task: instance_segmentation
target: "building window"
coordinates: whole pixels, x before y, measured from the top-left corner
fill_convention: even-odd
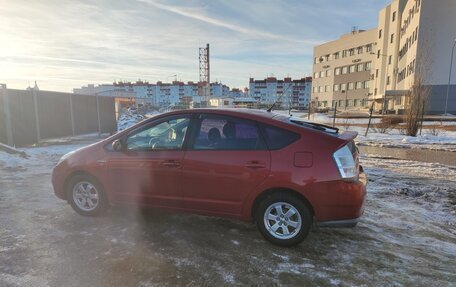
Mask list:
[[[340,68],[336,68],[335,71],[335,75],[340,75],[341,69]]]
[[[365,71],[366,69],[366,71],[370,71],[371,69],[372,63],[371,62],[367,62],[366,65]]]
[[[347,85],[344,83],[342,84],[341,85],[341,91],[346,91],[346,89]]]
[[[355,49],[350,49],[350,56],[354,56],[355,54]]]
[[[318,64],[319,60],[318,62],[318,57],[315,57],[314,62],[316,64]]]
[[[337,52],[333,54],[333,56],[335,60],[339,59],[340,55],[340,54],[341,53]]]
[[[388,64],[391,65],[392,63],[392,55],[390,55],[388,59]]]
[[[315,79],[319,78],[319,73],[317,72],[314,73],[314,77]]]
[[[370,87],[370,81],[365,81],[364,84],[364,89],[369,89]]]
[[[326,70],[326,77],[330,77],[331,75],[331,70]]]
[[[396,18],[396,12],[397,11],[393,12],[392,17],[392,22],[395,22]]]
[[[360,100],[359,99],[355,99],[354,102],[354,106],[360,106]]]
[[[339,100],[339,107],[341,107],[345,106],[344,100]]]
[[[362,46],[357,48],[357,52],[358,54],[362,54],[363,52],[363,47]]]
[[[390,85],[390,76],[388,76],[387,79],[387,83],[385,84]]]
[[[333,87],[333,89],[335,92],[339,91],[340,87],[340,85],[339,84],[335,84]]]
[[[372,52],[372,44],[370,44],[366,46],[366,52]]]
[[[317,87],[313,87],[313,93],[316,93],[317,89]]]
[[[353,82],[349,82],[348,85],[348,90],[353,90],[354,88],[354,83]]]
[[[319,77],[322,78],[324,77],[324,71],[320,71],[320,73]]]
[[[324,86],[323,88],[323,86],[319,86],[319,93],[322,93],[323,91]]]
[[[357,81],[359,82],[356,82],[356,89],[362,89],[363,87],[363,83],[361,81]]]
[[[342,68],[342,74],[347,74],[348,70],[348,68],[349,67],[345,66],[343,67]]]
[[[358,72],[362,72],[364,69],[364,64],[358,64],[357,66],[357,70]]]
[[[379,69],[376,69],[376,72],[375,77],[378,78],[379,74]]]
[[[378,60],[379,59],[381,54],[381,50],[378,50],[377,55]]]
[[[382,35],[382,29],[379,30],[379,34],[378,38],[381,39]]]
[[[325,87],[325,92],[330,92],[330,87],[331,86],[327,85]]]
[[[351,65],[349,68],[349,73],[354,73],[355,71],[356,66],[355,65]]]
[[[327,63],[330,59],[330,55],[328,54],[324,56],[326,57],[325,58],[325,59]]]
[[[394,34],[395,36],[394,32],[392,35],[391,33],[390,39],[390,43],[393,43],[394,41]]]
[[[348,50],[343,50],[342,53],[342,57],[346,57],[347,56]]]

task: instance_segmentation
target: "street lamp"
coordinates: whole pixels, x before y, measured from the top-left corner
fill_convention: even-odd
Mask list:
[[[454,43],[452,49],[450,64],[449,78],[448,82],[446,98],[444,114],[445,115],[447,114],[447,110],[449,94],[451,82],[452,67],[453,61],[454,51],[456,44],[456,40],[455,38]]]
[[[343,90],[340,92],[345,93],[345,100],[344,107],[345,105],[344,109],[347,110],[348,100],[348,88],[347,86],[347,90]]]
[[[386,66],[386,70],[385,85],[385,89],[383,97],[382,106],[382,115],[384,115],[385,111],[386,98],[386,94],[388,86],[388,72],[389,64],[387,60]],[[374,55],[378,55],[384,57],[388,57],[388,55],[384,54],[377,53],[371,52],[370,54]]]

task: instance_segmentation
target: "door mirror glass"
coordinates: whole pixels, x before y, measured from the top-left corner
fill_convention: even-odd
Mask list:
[[[120,140],[121,139],[118,139],[112,142],[112,147],[114,151],[121,151],[122,149],[122,144]]]

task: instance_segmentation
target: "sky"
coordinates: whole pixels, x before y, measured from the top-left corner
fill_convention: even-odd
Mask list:
[[[250,76],[260,80],[268,76],[301,78],[312,74],[313,46],[338,38],[342,34],[350,32],[353,26],[363,29],[373,28],[377,25],[378,11],[388,4],[391,0],[247,0],[205,0],[99,0],[95,1],[57,0],[28,1],[24,0],[0,0],[0,83],[6,83],[9,88],[24,89],[36,81],[40,89],[71,92],[73,88],[89,84],[111,83],[115,81],[135,81],[139,79],[154,83],[158,81],[168,82],[175,79],[185,81],[199,81],[198,48],[210,43],[211,81],[219,81],[231,87],[247,87]]]

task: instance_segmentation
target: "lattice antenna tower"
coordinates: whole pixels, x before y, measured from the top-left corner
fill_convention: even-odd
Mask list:
[[[201,83],[205,83],[205,92],[203,96],[204,96],[207,105],[209,102],[210,96],[210,65],[209,48],[209,44],[207,44],[205,48],[199,48],[199,80]]]

